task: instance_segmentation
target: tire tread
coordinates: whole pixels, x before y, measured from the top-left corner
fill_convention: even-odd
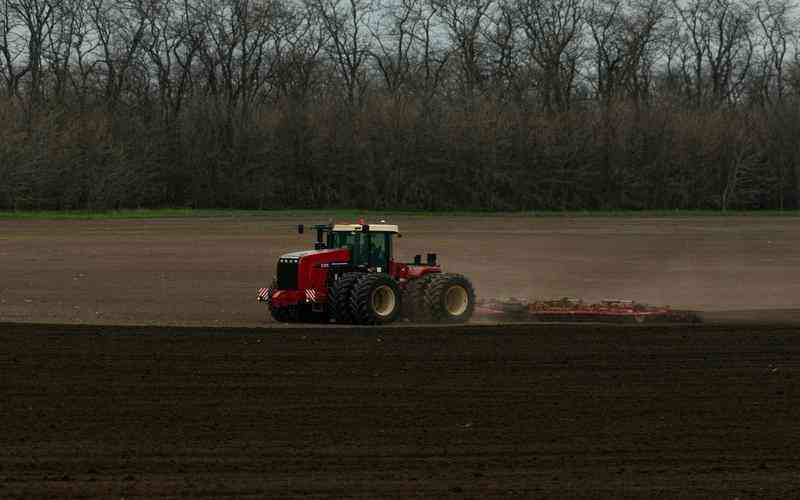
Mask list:
[[[429,316],[429,320],[436,323],[462,323],[468,321],[471,317],[474,311],[475,303],[475,297],[474,288],[469,279],[460,274],[442,273],[434,276],[426,288],[424,296],[424,307],[426,312]],[[461,315],[457,317],[449,317],[444,305],[444,293],[447,287],[452,284],[457,284],[463,286],[467,291],[469,303],[466,311]]]
[[[353,324],[354,318],[350,301],[353,290],[360,277],[365,276],[361,273],[346,273],[336,280],[330,290],[329,301],[330,318],[340,324]]]
[[[365,275],[359,279],[354,288],[350,298],[352,311],[355,323],[366,325],[370,325],[390,323],[397,319],[402,309],[402,297],[397,286],[395,280],[388,275],[383,273],[374,273]],[[393,288],[395,293],[396,305],[394,313],[386,318],[380,318],[374,314],[371,304],[371,293],[380,283],[389,284]]]

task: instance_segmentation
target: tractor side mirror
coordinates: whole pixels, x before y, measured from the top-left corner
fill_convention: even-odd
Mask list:
[[[435,253],[428,253],[427,256],[427,265],[431,266],[435,266],[436,264],[437,258],[437,254]]]
[[[396,233],[397,238],[402,238],[402,234],[400,233]]]
[[[414,264],[417,265],[421,265],[422,259],[421,255],[419,254],[418,254],[414,256]]]
[[[369,225],[365,224],[363,224],[362,227],[362,232],[367,233],[365,232],[369,232]]]
[[[303,234],[304,232],[304,226],[303,224],[299,224],[297,227],[298,234]]]

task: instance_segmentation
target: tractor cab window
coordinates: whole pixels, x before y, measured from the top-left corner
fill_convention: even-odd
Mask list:
[[[391,235],[387,233],[371,232],[364,233],[360,232],[342,232],[330,232],[330,241],[329,248],[348,248],[351,252],[352,263],[356,266],[380,267],[385,271],[391,256]]]
[[[389,247],[388,240],[390,236],[386,233],[370,233],[369,236],[370,245],[369,258],[369,265],[372,267],[382,267],[385,273],[388,263],[389,257]]]
[[[330,240],[328,247],[331,248],[349,248],[352,250],[356,242],[356,237],[361,235],[359,233],[347,232],[330,232]]]
[[[341,231],[330,233],[330,241],[329,248],[346,248],[350,250],[353,265],[366,265],[369,254],[369,250],[367,233],[355,232],[348,232]]]

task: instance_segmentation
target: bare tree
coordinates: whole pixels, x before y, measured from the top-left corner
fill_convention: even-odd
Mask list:
[[[520,42],[521,28],[514,5],[509,1],[502,1],[492,15],[492,20],[485,32],[488,48],[489,59],[488,63],[492,86],[496,96],[502,100],[509,99],[519,105],[523,105],[525,93],[530,85],[524,62],[524,52]]]
[[[52,52],[59,55],[53,57],[51,64],[56,65],[56,61],[60,62],[62,68],[56,72],[64,75],[78,101],[79,106],[82,110],[89,94],[92,90],[90,86],[91,79],[95,76],[97,67],[100,63],[96,51],[99,47],[99,43],[93,29],[89,15],[89,6],[87,0],[65,0],[66,11],[63,18],[69,20],[69,25],[63,31],[61,50]],[[56,94],[63,94],[67,90],[60,90],[63,83],[59,82],[56,86]]]
[[[235,206],[239,207],[332,206],[531,209],[536,208],[792,208],[800,206],[800,44],[796,0],[385,0],[117,0],[0,0],[0,207],[100,207],[154,205]]]
[[[713,99],[718,102],[736,97],[750,69],[754,49],[751,34],[752,15],[746,8],[727,0],[714,0],[710,5],[711,12],[709,16],[713,21],[712,37],[704,40],[710,73]]]
[[[371,51],[371,55],[376,63],[386,89],[391,96],[399,98],[409,82],[411,74],[414,68],[414,51],[419,41],[418,32],[423,20],[423,0],[401,0],[399,6],[392,6],[381,10],[376,27],[371,30],[376,47]]]
[[[24,58],[24,41],[21,35],[22,25],[15,3],[10,0],[0,0],[0,75],[3,79],[5,86],[5,91],[8,96],[14,96],[18,94],[20,80],[29,72],[30,66]]]
[[[754,6],[755,14],[767,45],[765,53],[765,58],[769,72],[768,77],[764,79],[764,95],[767,100],[781,102],[784,96],[785,77],[784,68],[788,47],[793,34],[790,25],[790,13],[794,6],[787,0],[763,0]]]
[[[717,105],[737,97],[750,69],[754,50],[753,40],[751,34],[752,14],[740,4],[735,3],[731,0],[693,0],[687,5],[683,5],[673,0],[674,9],[681,20],[688,39],[683,50],[693,57],[684,57],[684,77],[691,85],[694,103],[699,105],[708,100],[709,105]]]
[[[10,3],[10,7],[14,10],[21,21],[26,33],[27,50],[26,57],[30,75],[30,86],[29,91],[31,108],[35,109],[43,99],[43,63],[46,43],[55,25],[55,17],[62,0],[19,0]]]
[[[225,0],[221,2],[209,2],[205,4],[205,38],[203,59],[206,66],[207,78],[215,95],[221,90],[225,98],[226,110],[238,110],[242,121],[246,121],[250,110],[250,106],[271,76],[273,60],[270,56],[269,46],[273,37],[274,24],[277,20],[278,5],[271,2],[257,2],[253,0]]]
[[[457,56],[460,80],[461,94],[469,99],[484,91],[484,87],[487,70],[487,45],[483,37],[487,25],[491,20],[489,15],[496,4],[496,0],[432,0],[439,15],[447,28],[454,52]]]
[[[452,54],[452,49],[443,43],[438,35],[438,29],[437,21],[439,17],[439,8],[437,4],[429,1],[425,3],[421,11],[419,30],[415,36],[419,44],[419,51],[416,56],[418,64],[414,74],[414,81],[413,86],[416,93],[421,96],[424,104],[424,109],[429,109],[428,105],[440,89],[445,77],[445,71]]]
[[[276,31],[274,47],[275,68],[273,81],[273,85],[277,88],[279,97],[286,98],[293,104],[304,104],[311,97],[312,89],[315,85],[319,69],[323,62],[321,55],[327,42],[324,29],[316,16],[315,11],[305,8],[287,8],[280,29]]]
[[[595,56],[595,74],[596,90],[601,100],[608,105],[614,97],[619,97],[624,90],[628,90],[637,102],[648,88],[641,83],[648,72],[641,73],[653,41],[656,27],[664,12],[658,0],[647,0],[643,3],[636,3],[623,0],[594,0],[589,8],[588,25],[594,42]]]
[[[176,5],[171,0],[166,0],[159,4],[150,14],[146,20],[146,26],[143,43],[144,50],[154,68],[158,89],[159,106],[161,120],[165,123],[169,123],[173,116],[173,111],[180,108],[180,94],[173,83],[173,75],[174,67],[178,66],[175,62],[175,53],[182,49],[188,36],[179,24],[181,15],[176,9]]]
[[[747,128],[740,124],[735,124],[732,131],[728,134],[724,134],[720,146],[725,150],[720,154],[721,174],[721,180],[720,207],[722,211],[726,211],[741,197],[747,194],[753,181],[757,159],[751,133]]]
[[[585,9],[581,0],[519,0],[518,8],[526,40],[527,51],[538,75],[538,90],[544,108],[548,110],[566,110],[570,108],[572,94],[580,60],[583,55],[581,38],[585,21]]]
[[[54,18],[54,28],[49,30],[43,55],[46,62],[49,73],[52,77],[52,97],[61,103],[65,103],[66,93],[72,80],[72,63],[73,47],[78,52],[88,34],[88,28],[85,18],[85,5],[84,0],[62,0],[57,7],[57,12]]]
[[[139,56],[145,36],[148,22],[156,5],[146,0],[87,0],[89,4],[89,12],[95,35],[99,43],[100,61],[105,68],[105,102],[109,110],[113,112],[116,108],[126,84],[129,72]]]
[[[347,101],[351,109],[361,103],[368,84],[366,62],[372,49],[372,41],[367,24],[374,13],[375,6],[372,0],[307,0],[310,8],[319,18],[328,41],[327,50],[345,86]]]

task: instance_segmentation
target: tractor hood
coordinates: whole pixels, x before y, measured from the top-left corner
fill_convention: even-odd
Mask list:
[[[338,249],[307,250],[288,253],[279,257],[278,263],[291,264],[305,264],[314,266],[325,265],[336,262],[341,262],[345,263],[349,261],[350,257],[350,253],[348,249],[344,248]]]
[[[277,272],[278,289],[298,290],[307,289],[324,289],[328,271],[335,264],[347,265],[350,259],[350,251],[345,248],[335,249],[313,250],[301,251],[284,254],[278,259]]]
[[[330,250],[308,250],[304,251],[300,251],[288,253],[283,255],[279,257],[279,261],[290,262],[297,262],[303,257],[311,255],[322,254],[327,253],[332,251]]]

